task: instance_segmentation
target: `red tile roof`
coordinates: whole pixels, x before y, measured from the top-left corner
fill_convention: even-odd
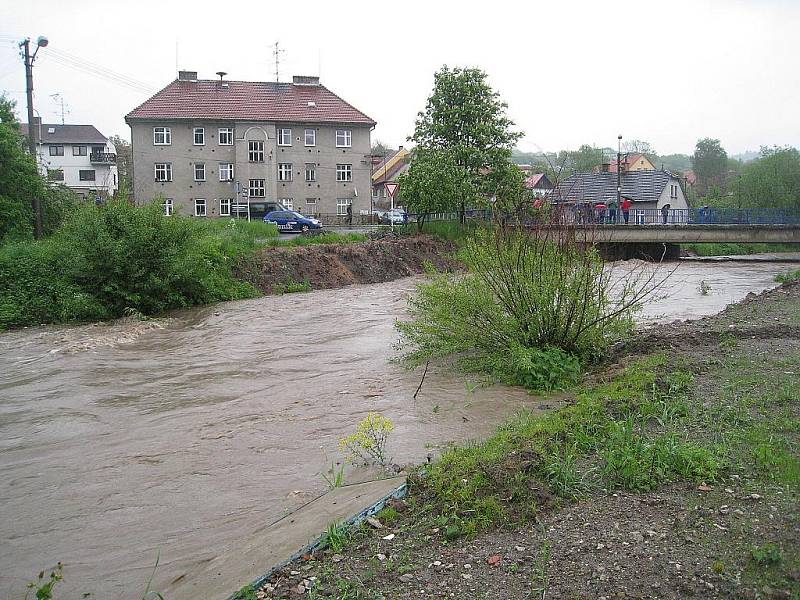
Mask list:
[[[322,85],[299,85],[290,83],[226,81],[227,87],[217,80],[206,80],[190,81],[175,80],[128,114],[125,120],[134,119],[158,120],[163,119],[204,119],[331,123],[375,125],[375,121],[346,102]],[[310,101],[316,106],[309,106]]]

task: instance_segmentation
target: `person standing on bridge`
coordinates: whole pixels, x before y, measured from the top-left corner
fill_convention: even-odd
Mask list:
[[[616,200],[612,199],[608,204],[608,223],[615,224],[617,223],[617,214],[618,206]]]
[[[630,210],[632,203],[630,199],[624,196],[621,203],[621,209],[625,224],[627,225],[629,222],[629,218]]]
[[[663,223],[665,226],[668,222],[668,219],[670,207],[670,204],[664,204],[661,209]]]

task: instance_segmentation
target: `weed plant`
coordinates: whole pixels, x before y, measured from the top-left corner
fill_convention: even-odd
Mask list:
[[[778,274],[775,278],[775,281],[779,283],[788,283],[798,281],[800,281],[800,269],[792,271],[786,271],[788,272]]]

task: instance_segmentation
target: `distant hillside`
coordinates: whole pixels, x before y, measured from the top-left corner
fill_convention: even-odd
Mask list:
[[[731,155],[731,158],[738,160],[742,162],[748,162],[756,159],[760,157],[760,151],[745,151],[747,152]]]

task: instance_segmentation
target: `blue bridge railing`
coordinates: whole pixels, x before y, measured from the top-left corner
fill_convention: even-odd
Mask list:
[[[556,207],[556,214],[549,217],[563,224],[638,225],[800,225],[800,209],[756,208],[743,209],[706,207],[683,209],[630,209],[627,222],[622,211],[605,209],[583,205],[562,205]],[[470,220],[490,220],[494,211],[481,209],[465,210],[465,219]],[[425,221],[458,221],[460,216],[458,212],[426,214]],[[521,217],[522,222],[541,222],[534,213]],[[421,215],[407,214],[407,222],[416,222]]]

